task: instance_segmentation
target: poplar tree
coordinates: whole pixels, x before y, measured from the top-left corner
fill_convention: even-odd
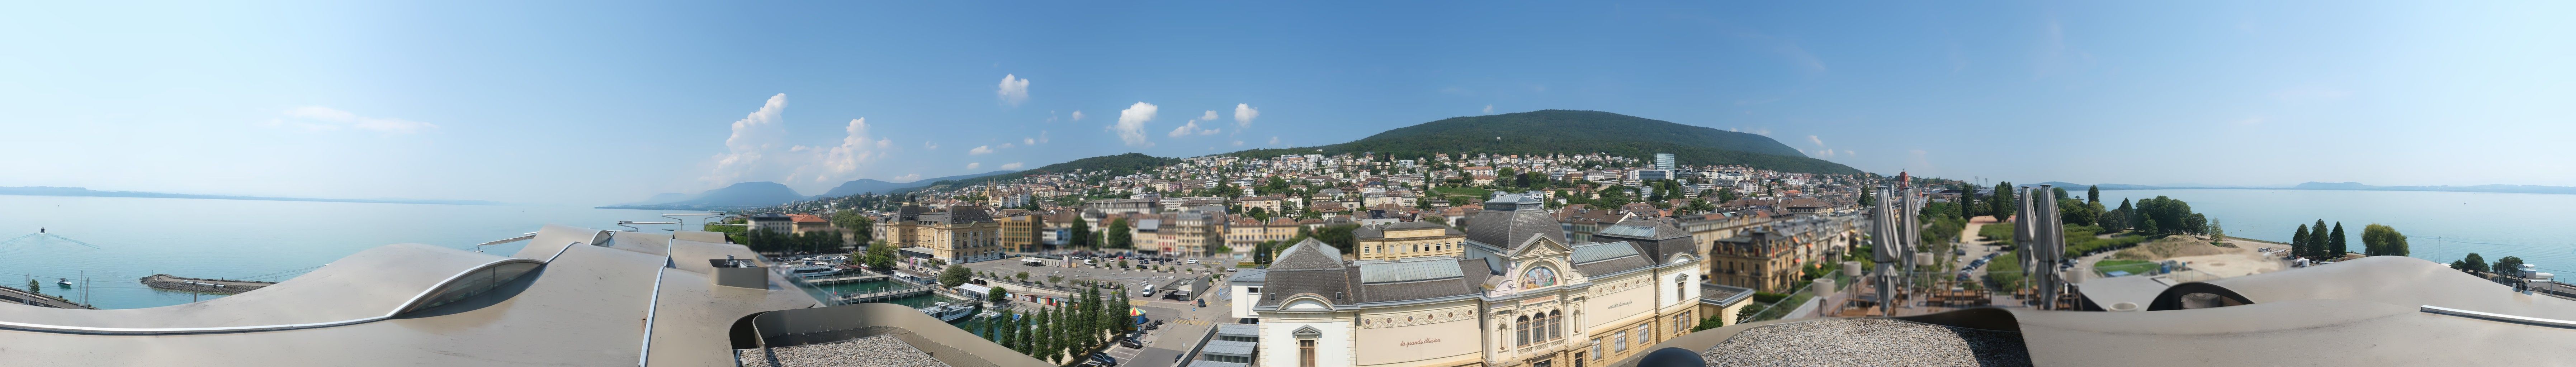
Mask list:
[[[1116,299],[1113,315],[1117,321],[1112,323],[1118,327],[1114,331],[1121,333],[1130,332],[1136,330],[1136,326],[1135,321],[1128,311],[1131,309],[1132,305],[1128,292],[1120,291]]]
[[[2099,204],[2099,191],[2098,185],[2088,186],[2088,193],[2087,198],[2088,204]]]
[[[2301,224],[2297,228],[2292,237],[2292,255],[2302,257],[2311,256],[2314,252],[2308,242],[2309,234],[2309,229],[2305,224]]]
[[[2333,227],[2329,236],[2327,248],[2331,251],[2331,256],[2341,257],[2348,253],[2346,235],[2340,222],[2336,222]]]
[[[1037,313],[1034,324],[1035,328],[1032,332],[1036,339],[1029,346],[1032,350],[1031,356],[1044,360],[1053,361],[1056,348],[1058,342],[1053,333],[1054,317],[1051,309],[1041,308]]]
[[[2319,218],[2311,228],[2309,243],[2312,250],[2316,252],[2319,257],[2339,258],[2342,254],[2336,254],[2328,253],[2327,241],[2328,229],[2324,221]]]

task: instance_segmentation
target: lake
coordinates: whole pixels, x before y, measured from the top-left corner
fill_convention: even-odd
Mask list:
[[[81,299],[81,289],[57,286],[56,278],[88,278],[87,302],[102,308],[141,308],[181,304],[213,296],[153,290],[137,281],[156,272],[188,277],[264,280],[281,280],[372,247],[397,243],[418,243],[463,249],[477,243],[513,237],[538,230],[544,223],[617,230],[616,220],[667,221],[658,211],[539,206],[498,206],[188,199],[0,195],[0,241],[38,232],[40,227],[52,234],[98,246],[94,248],[67,241],[29,237],[0,245],[0,280],[13,287],[23,287],[27,279],[41,280],[44,292]],[[485,252],[505,256],[517,252],[525,241],[487,247]],[[674,229],[676,225],[638,226],[647,230]]]
[[[2182,190],[2103,190],[2104,207],[2115,208],[2122,199],[2134,200],[2164,196],[2188,202],[2192,209],[2221,224],[2229,236],[2287,243],[2298,226],[2324,219],[2330,228],[2337,221],[2344,223],[2349,251],[2362,252],[2361,231],[2364,226],[2375,223],[2391,226],[2409,237],[2410,256],[2446,264],[2474,251],[2490,263],[2505,256],[2517,256],[2529,263],[2558,274],[2576,274],[2576,262],[2576,231],[2569,225],[2576,222],[2576,215],[2562,209],[2576,207],[2576,195],[2542,194],[2388,191],[2215,189],[2190,189]],[[2069,187],[2069,194],[2081,196],[2084,189]]]

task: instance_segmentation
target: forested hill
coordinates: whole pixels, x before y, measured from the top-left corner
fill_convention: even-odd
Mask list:
[[[1427,157],[1439,153],[1549,154],[1605,153],[1616,156],[1651,159],[1653,153],[1673,153],[1682,165],[1741,165],[1787,172],[1857,174],[1861,171],[1838,163],[1803,156],[1802,152],[1762,135],[1726,131],[1599,111],[1545,110],[1528,112],[1451,118],[1395,129],[1352,142],[1314,147],[1248,150],[1228,154],[1253,158],[1292,154],[1332,154],[1374,152],[1401,158]]]
[[[1015,179],[1029,175],[1076,172],[1108,172],[1111,176],[1124,175],[1153,170],[1163,166],[1179,163],[1181,159],[1157,157],[1138,153],[1126,153],[1113,155],[1083,158],[1022,171],[996,174],[965,179],[937,181],[923,187],[952,186],[970,185],[993,181]],[[909,192],[922,187],[894,191],[894,193]]]

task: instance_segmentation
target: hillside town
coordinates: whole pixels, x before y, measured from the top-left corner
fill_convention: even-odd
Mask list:
[[[957,264],[997,260],[1009,255],[1080,249],[1125,249],[1162,256],[1202,256],[1263,262],[1303,232],[1345,248],[1357,241],[1408,241],[1401,236],[1386,238],[1391,229],[1429,224],[1472,229],[1485,201],[1499,194],[1528,194],[1545,208],[1569,241],[1580,243],[1617,223],[1640,220],[1664,223],[1691,232],[1695,243],[1747,243],[1772,250],[1744,253],[1741,261],[1710,262],[1714,283],[1780,292],[1795,284],[1797,271],[1841,256],[1861,231],[1849,214],[1864,203],[1860,189],[1884,177],[1783,172],[1739,166],[1686,166],[1669,153],[1640,158],[1593,154],[1504,155],[1500,154],[1434,154],[1427,157],[1399,157],[1364,153],[1262,157],[1207,156],[1176,159],[1176,163],[1131,173],[1079,169],[930,187],[893,196],[874,193],[798,202],[748,212],[779,213],[799,232],[829,228],[826,218],[862,216],[867,228],[838,228],[858,244],[885,242],[912,257]],[[1407,251],[1383,255],[1364,247],[1348,253],[1357,258],[1418,256]]]

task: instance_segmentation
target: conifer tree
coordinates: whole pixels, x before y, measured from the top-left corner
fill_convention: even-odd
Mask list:
[[[2087,198],[2088,204],[2099,204],[2099,191],[2098,185],[2088,186],[2088,193]]]
[[[2336,222],[2328,238],[2328,248],[2331,256],[2340,258],[2348,253],[2346,234],[2340,222]]]
[[[1028,355],[1044,360],[1053,360],[1050,354],[1050,347],[1054,346],[1055,341],[1050,330],[1055,323],[1052,320],[1052,313],[1049,309],[1042,307],[1034,312],[1033,323],[1033,328],[1029,331],[1032,337],[1027,346]]]
[[[2327,237],[2328,233],[2328,229],[2324,221],[2319,218],[2311,228],[2309,242],[2311,248],[2316,254],[2313,256],[2324,257],[2339,257],[2341,254],[2333,254],[2329,253]]]
[[[2313,255],[2312,246],[2308,245],[2309,232],[2308,228],[2305,224],[2301,224],[2294,233],[2292,237],[2292,255],[2297,256],[2304,257]]]

